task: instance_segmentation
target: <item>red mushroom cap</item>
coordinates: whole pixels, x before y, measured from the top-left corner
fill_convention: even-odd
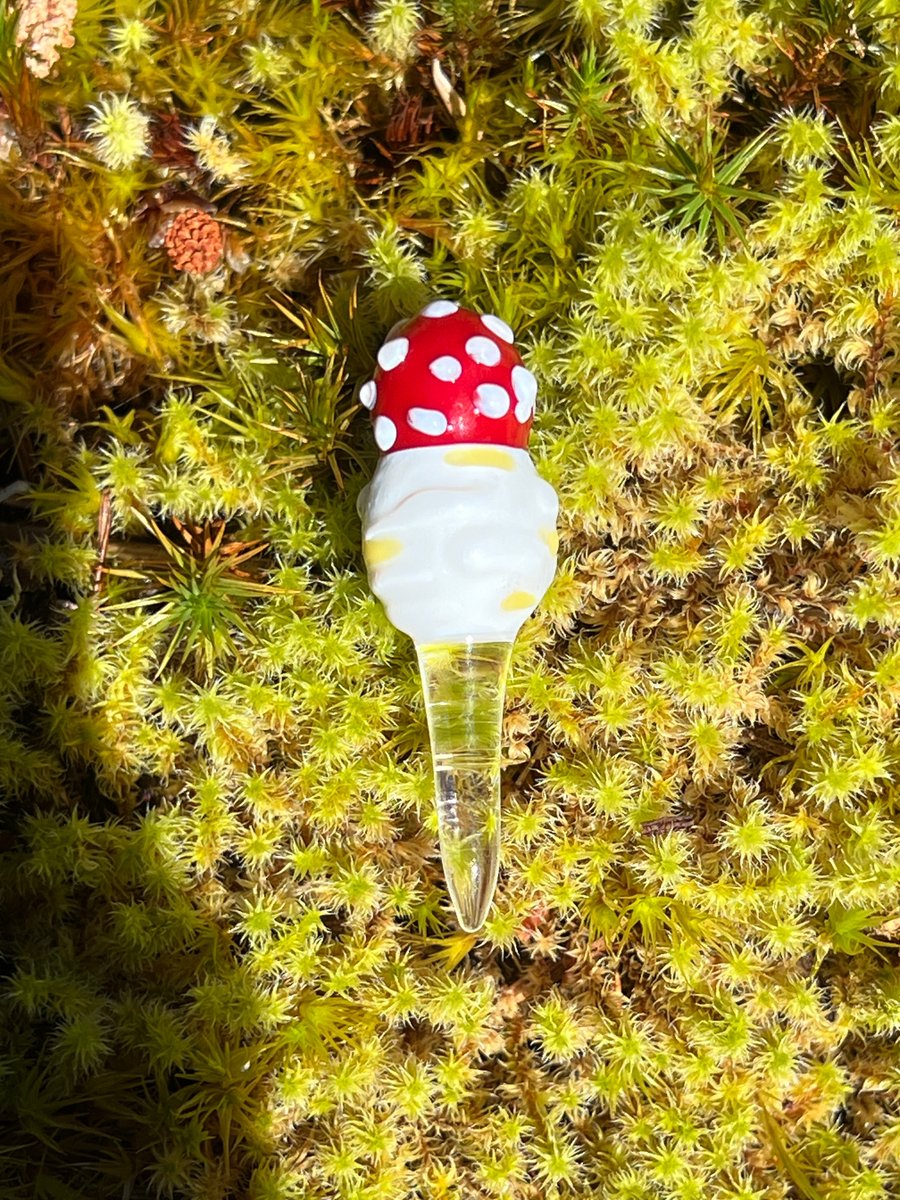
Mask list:
[[[513,345],[513,330],[497,317],[464,309],[449,300],[432,301],[418,315],[394,325],[379,352],[376,374],[360,388],[359,400],[372,410],[376,442],[383,452],[464,442],[526,448],[533,418],[537,384]]]

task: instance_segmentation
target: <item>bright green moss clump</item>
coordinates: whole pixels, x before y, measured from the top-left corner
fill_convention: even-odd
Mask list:
[[[6,1200],[171,1197],[181,1200],[887,1200],[900,1194],[900,741],[900,649],[900,10],[894,0],[505,3],[459,0],[286,4],[273,0],[95,0],[51,7],[53,39],[34,42],[35,0],[0,11],[0,377],[5,481],[0,489],[0,896],[0,1195]],[[504,857],[497,905],[481,940],[454,929],[437,858],[424,713],[412,645],[392,629],[366,585],[354,499],[375,465],[374,442],[356,394],[391,323],[441,294],[508,320],[541,386],[534,455],[563,500],[560,575],[514,651],[505,729]],[[204,224],[213,270],[191,275],[181,232]]]

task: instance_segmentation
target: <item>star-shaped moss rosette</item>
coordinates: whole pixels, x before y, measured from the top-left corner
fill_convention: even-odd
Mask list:
[[[558,498],[538,474],[526,449],[537,397],[537,382],[514,347],[514,332],[498,317],[467,310],[448,300],[435,300],[414,318],[396,324],[379,352],[376,374],[360,388],[360,399],[372,412],[376,442],[383,453],[373,479],[360,495],[364,553],[371,585],[393,623],[415,641],[422,675],[434,766],[437,809],[445,876],[460,924],[467,930],[478,930],[486,916],[496,884],[499,859],[500,741],[506,675],[514,638],[551,583],[556,567]]]

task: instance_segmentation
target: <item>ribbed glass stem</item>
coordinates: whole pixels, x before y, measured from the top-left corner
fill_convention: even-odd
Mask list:
[[[446,883],[459,923],[464,930],[474,932],[482,926],[493,898],[499,866],[500,834],[500,773],[502,721],[507,676],[512,647],[510,642],[417,645],[432,752],[440,843]]]

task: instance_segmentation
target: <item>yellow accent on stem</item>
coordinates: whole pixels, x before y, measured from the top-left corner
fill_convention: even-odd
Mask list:
[[[478,642],[417,646],[433,760],[436,807],[445,880],[461,928],[468,932],[478,931],[487,916],[496,885],[499,866],[501,733],[506,682],[512,647],[512,642]]]
[[[559,542],[559,537],[555,529],[543,527],[539,530],[541,538],[545,543],[553,556],[557,553]]]
[[[376,566],[392,559],[399,555],[403,549],[403,543],[398,539],[389,537],[368,539],[363,544],[364,556],[367,566]]]
[[[516,463],[514,457],[506,451],[495,447],[483,445],[464,447],[455,447],[445,452],[444,461],[450,465],[471,466],[490,466],[512,471],[516,469]]]
[[[532,593],[520,590],[511,593],[505,597],[501,604],[502,611],[514,611],[532,607],[537,603],[536,597]]]

